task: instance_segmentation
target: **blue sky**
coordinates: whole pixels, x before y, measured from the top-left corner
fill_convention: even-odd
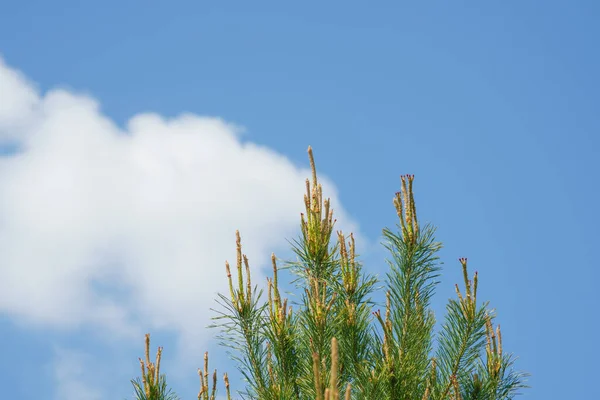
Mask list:
[[[468,257],[471,270],[479,270],[481,295],[497,310],[506,349],[519,355],[518,368],[532,373],[526,399],[600,398],[594,379],[598,349],[593,345],[599,302],[596,260],[600,196],[598,186],[600,57],[597,51],[599,4],[593,1],[434,2],[326,3],[239,2],[25,1],[4,3],[0,17],[0,134],[5,149],[0,166],[0,269],[7,278],[0,285],[0,332],[5,348],[0,365],[0,385],[8,399],[31,399],[50,392],[58,400],[132,397],[128,379],[138,374],[137,356],[142,355],[143,332],[153,332],[153,346],[165,345],[165,370],[172,370],[174,389],[186,399],[198,391],[194,376],[204,350],[210,350],[220,371],[232,368],[202,328],[210,316],[212,292],[198,294],[193,282],[221,284],[223,260],[233,258],[233,232],[238,227],[257,266],[266,264],[271,251],[286,255],[284,236],[294,235],[307,164],[306,147],[312,145],[342,227],[361,234],[365,265],[373,271],[383,271],[383,252],[376,247],[383,227],[396,224],[391,200],[403,173],[414,173],[419,218],[437,224],[445,271],[434,302],[440,312],[461,278],[458,257]],[[25,149],[16,157],[9,142]]]

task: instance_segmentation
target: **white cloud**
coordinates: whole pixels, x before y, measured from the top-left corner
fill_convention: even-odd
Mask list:
[[[16,154],[0,156],[0,262],[2,274],[0,281],[0,313],[10,314],[19,321],[50,328],[71,329],[90,327],[122,335],[135,335],[138,344],[144,331],[168,328],[187,344],[201,345],[212,333],[203,328],[209,324],[216,291],[226,292],[224,260],[234,261],[234,231],[240,228],[244,249],[255,269],[255,282],[262,278],[256,267],[268,265],[271,252],[287,248],[287,239],[296,234],[308,170],[294,165],[285,157],[268,148],[241,141],[238,128],[218,118],[184,115],[171,119],[148,113],[133,116],[123,131],[101,112],[96,101],[89,97],[63,90],[53,90],[41,95],[30,81],[0,61],[0,141],[18,141],[22,151]],[[324,186],[332,200],[344,231],[356,231],[356,226],[344,215],[333,185],[324,178]]]
[[[32,122],[31,117],[34,111],[35,106],[39,101],[39,96],[34,86],[29,83],[21,73],[13,69],[8,68],[0,57],[0,138],[12,140],[17,139],[22,133],[22,129]]]
[[[99,400],[103,398],[101,391],[97,388],[88,380],[95,375],[88,373],[95,368],[94,360],[86,354],[81,352],[67,349],[56,348],[54,364],[52,366],[55,384],[55,398],[58,400]]]

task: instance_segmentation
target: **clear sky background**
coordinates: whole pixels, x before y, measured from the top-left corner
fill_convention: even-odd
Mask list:
[[[195,372],[206,349],[213,354],[212,365],[221,371],[235,369],[211,339],[215,332],[207,330],[215,291],[224,289],[223,261],[234,259],[234,231],[239,227],[258,282],[263,278],[271,251],[286,256],[286,239],[296,235],[305,177],[309,175],[306,148],[312,144],[326,190],[332,195],[341,229],[356,231],[366,267],[373,272],[384,272],[384,254],[379,247],[381,228],[397,223],[391,199],[400,186],[400,174],[414,173],[419,218],[436,224],[443,244],[444,275],[433,304],[439,315],[461,277],[458,257],[468,257],[471,270],[480,272],[480,296],[497,309],[506,350],[519,356],[517,367],[532,374],[523,399],[600,399],[597,382],[598,280],[597,258],[599,207],[600,3],[596,1],[410,2],[274,2],[131,1],[3,1],[0,5],[0,133],[3,149],[0,164],[0,332],[3,349],[0,364],[2,399],[54,398],[60,400],[133,398],[129,380],[138,374],[137,357],[143,355],[143,333],[152,332],[153,346],[165,345],[164,368],[181,398],[195,398],[198,388]]]

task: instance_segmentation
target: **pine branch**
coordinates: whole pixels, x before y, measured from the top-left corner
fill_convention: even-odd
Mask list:
[[[419,225],[413,191],[413,175],[402,176],[401,191],[394,196],[394,204],[399,219],[398,232],[384,229],[384,245],[390,253],[385,310],[372,312],[372,296],[378,278],[365,273],[355,249],[354,236],[339,232],[332,238],[335,221],[329,199],[324,199],[322,188],[318,180],[312,150],[308,148],[312,179],[306,180],[305,212],[301,214],[300,236],[290,244],[297,258],[280,269],[272,254],[273,276],[267,280],[267,301],[261,300],[262,292],[252,285],[249,261],[242,251],[240,234],[236,231],[237,277],[233,278],[230,266],[226,263],[229,295],[219,295],[214,327],[220,327],[220,344],[227,346],[248,386],[239,394],[244,398],[266,400],[336,400],[343,398],[390,400],[447,400],[451,399],[490,400],[510,399],[525,387],[526,374],[513,370],[514,358],[503,351],[500,327],[493,328],[493,314],[485,304],[477,304],[478,274],[469,280],[466,259],[460,259],[464,281],[464,293],[457,287],[457,298],[448,301],[446,319],[439,336],[437,350],[433,349],[435,320],[430,305],[440,271],[438,252],[442,245],[434,239],[435,228],[429,224]],[[173,400],[177,397],[167,388],[164,376],[159,374],[161,348],[154,364],[149,361],[149,337],[147,337],[145,363],[141,359],[142,378],[132,382],[139,400]],[[206,353],[203,370],[199,370],[200,384],[199,400],[215,400],[217,383],[216,370],[210,375]],[[281,270],[291,273],[292,280],[301,290],[300,301],[292,305],[281,294],[279,283]],[[231,400],[229,379],[226,373],[224,379],[227,399]]]
[[[383,245],[391,252],[390,271],[387,275],[388,293],[388,301],[386,309],[386,321],[382,324],[385,334],[384,342],[387,364],[389,390],[394,399],[408,399],[419,398],[425,393],[426,387],[424,383],[428,370],[434,323],[433,313],[429,308],[430,299],[434,291],[439,270],[437,253],[442,245],[434,240],[434,229],[427,224],[423,230],[419,227],[412,189],[414,175],[402,176],[402,191],[396,194],[394,202],[400,222],[398,235],[387,229],[383,231],[386,241]]]
[[[160,375],[160,363],[162,355],[162,347],[158,348],[155,362],[150,362],[150,334],[145,334],[145,360],[139,359],[141,370],[141,377],[131,381],[135,392],[136,400],[179,400],[174,392],[167,387],[165,374]]]

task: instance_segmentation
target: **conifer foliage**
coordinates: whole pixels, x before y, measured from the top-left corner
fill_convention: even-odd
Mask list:
[[[235,395],[231,393],[228,375],[224,375],[225,397],[264,400],[330,400],[337,399],[420,400],[511,400],[525,385],[526,374],[513,369],[514,357],[503,351],[500,326],[494,327],[494,313],[487,303],[477,302],[478,274],[470,278],[466,258],[460,258],[464,287],[455,286],[457,297],[448,301],[445,320],[439,332],[434,332],[435,318],[430,305],[440,271],[438,252],[442,245],[434,239],[435,228],[430,224],[419,225],[413,191],[414,175],[401,176],[401,189],[392,200],[398,217],[397,230],[384,229],[384,245],[389,252],[389,270],[382,283],[365,271],[356,253],[354,235],[334,230],[335,221],[329,199],[324,199],[317,175],[312,150],[308,148],[312,177],[306,181],[305,210],[300,219],[301,236],[291,243],[297,259],[279,266],[276,257],[272,255],[273,276],[267,279],[266,294],[251,282],[251,270],[247,257],[243,254],[240,233],[236,232],[237,261],[234,269],[226,262],[229,293],[219,295],[215,327],[219,327],[221,341],[237,365],[247,385]],[[159,376],[160,347],[156,364],[150,363],[148,353],[149,339],[147,335],[146,369],[142,360],[142,380],[133,381],[138,400],[160,400],[177,398],[166,389],[165,375]],[[215,400],[217,388],[217,371],[209,382],[208,354],[204,354],[204,370],[199,370],[200,386],[199,400]],[[293,304],[283,296],[279,281],[282,269],[290,275],[298,290],[297,302]],[[385,306],[382,312],[372,299],[381,283],[385,293]]]

